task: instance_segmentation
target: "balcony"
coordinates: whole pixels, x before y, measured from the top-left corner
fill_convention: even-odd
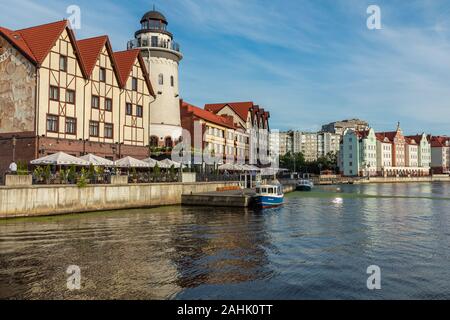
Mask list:
[[[145,48],[158,48],[165,49],[181,53],[180,49],[180,45],[178,43],[171,41],[152,41],[145,39],[134,39],[129,41],[127,46],[128,50],[138,48],[140,49]]]

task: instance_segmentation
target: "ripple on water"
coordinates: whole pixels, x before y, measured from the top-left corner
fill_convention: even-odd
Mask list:
[[[287,195],[285,207],[259,212],[227,208],[173,207],[30,219],[0,221],[0,298],[91,299],[230,299],[243,298],[266,299],[375,299],[383,298],[450,299],[450,260],[448,251],[450,211],[450,184],[403,184],[395,185],[343,186],[339,192],[330,187],[318,188],[312,193],[294,193]],[[74,264],[80,266],[82,271],[82,291],[70,293],[66,288],[66,268]],[[382,273],[382,290],[374,292],[366,289],[367,267],[374,264],[380,266]]]

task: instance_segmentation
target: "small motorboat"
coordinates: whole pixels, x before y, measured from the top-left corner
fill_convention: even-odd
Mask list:
[[[257,208],[268,208],[275,207],[283,205],[284,201],[284,197],[283,188],[280,183],[275,183],[273,184],[269,184],[257,186],[256,190],[256,194],[254,198],[254,206]]]
[[[296,185],[296,190],[299,191],[311,191],[314,186],[313,182],[311,180],[307,179],[302,179],[298,181]]]

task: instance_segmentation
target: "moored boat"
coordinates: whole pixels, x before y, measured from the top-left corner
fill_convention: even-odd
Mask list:
[[[255,207],[260,208],[267,208],[281,206],[284,202],[284,198],[283,187],[279,182],[275,184],[270,184],[258,186],[256,189],[256,194],[254,198],[254,203]]]
[[[307,179],[302,179],[298,181],[296,185],[296,190],[299,191],[311,191],[314,185],[312,181]]]

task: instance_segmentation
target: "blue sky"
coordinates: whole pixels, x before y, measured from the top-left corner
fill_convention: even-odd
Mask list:
[[[185,100],[200,106],[212,102],[251,100],[272,112],[271,129],[318,130],[322,124],[341,119],[357,117],[368,120],[377,131],[394,130],[398,120],[407,133],[429,132],[435,134],[450,134],[450,0],[421,1],[413,0],[371,0],[198,0],[106,1],[16,0],[0,2],[0,25],[14,29],[66,18],[66,8],[73,3],[81,8],[82,29],[75,31],[79,39],[108,33],[115,50],[123,50],[138,28],[140,17],[154,5],[169,19],[169,27],[180,44],[185,57],[180,66],[181,94]],[[371,4],[376,4],[381,8],[382,30],[368,30],[366,26],[367,8]]]

